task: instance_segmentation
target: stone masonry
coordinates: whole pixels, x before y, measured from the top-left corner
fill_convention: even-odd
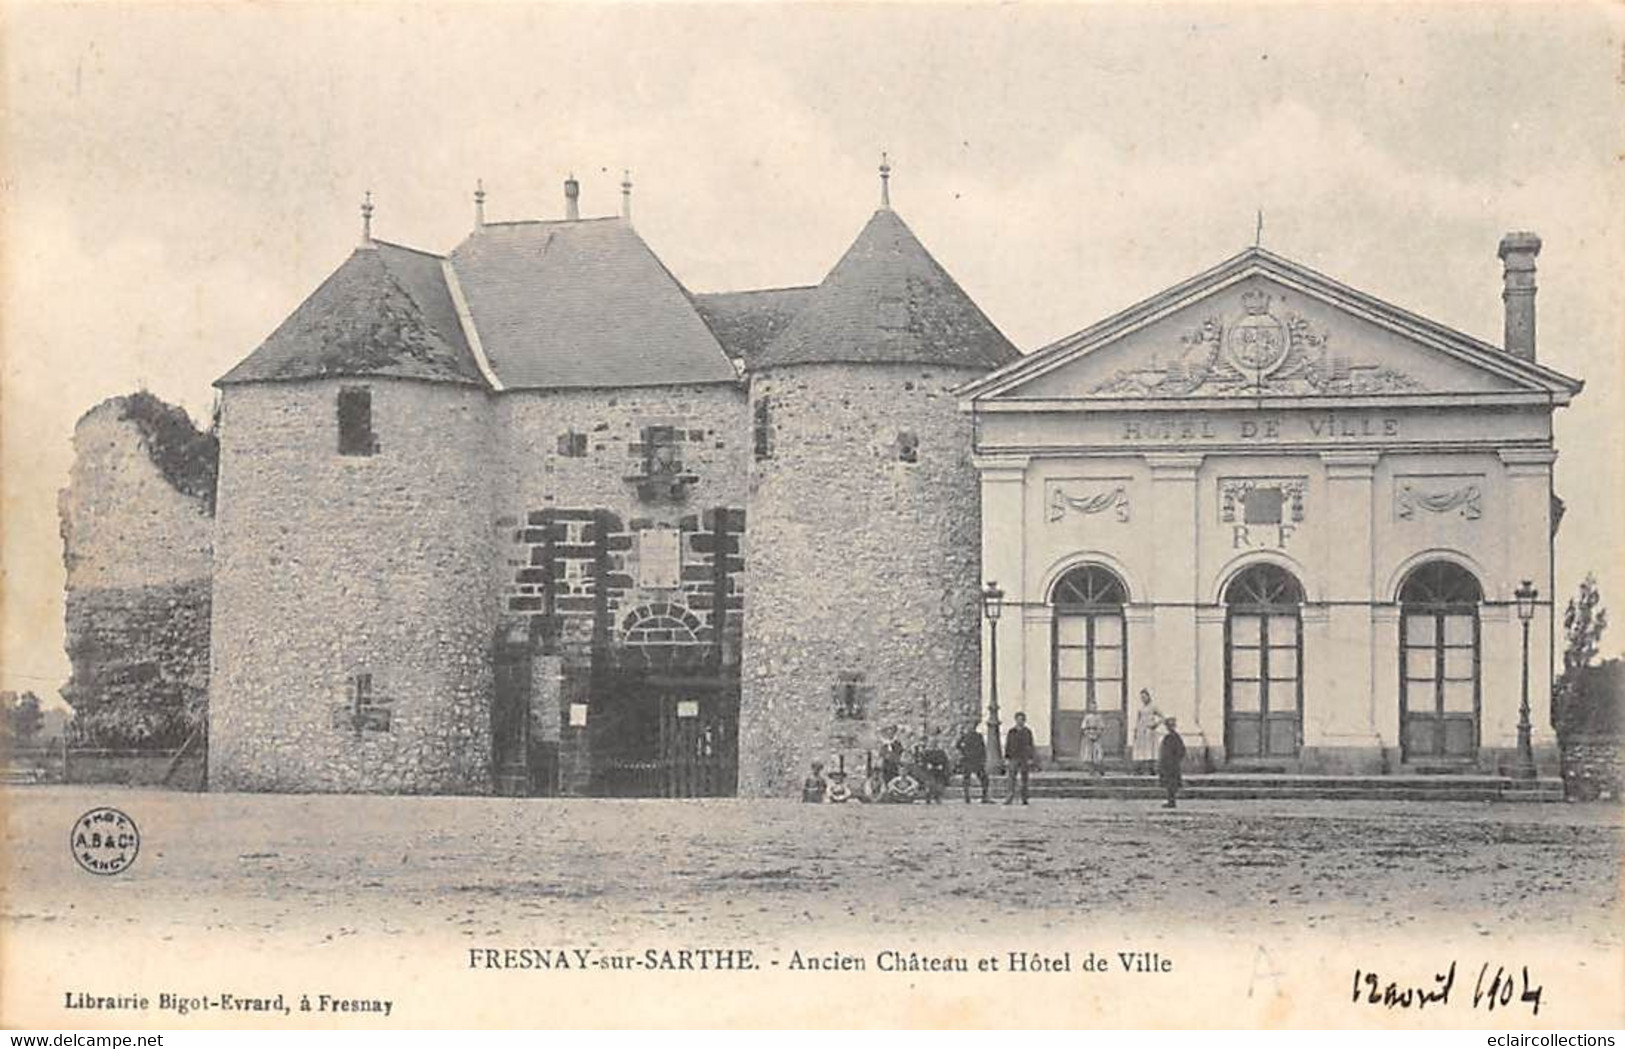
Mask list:
[[[488,467],[491,435],[487,394],[476,388],[376,377],[227,387],[222,398],[222,452],[214,577],[210,782],[217,789],[477,793],[489,790],[489,651],[496,619],[490,572],[495,550]],[[371,393],[375,455],[337,455],[336,401],[345,387],[364,387]]]
[[[558,755],[557,789],[574,794],[590,790],[592,763],[586,726],[569,723],[568,708],[593,704],[594,674],[607,666],[701,672],[737,679],[744,603],[744,498],[748,444],[744,391],[736,384],[515,392],[498,400],[497,413],[506,448],[497,490],[505,557],[497,569],[502,615],[526,639],[538,673],[536,693],[552,702],[533,705],[538,742]],[[671,469],[651,480],[646,472],[655,439],[674,449],[665,464]],[[669,573],[655,569],[656,557],[668,562]]]
[[[61,693],[76,710],[79,728],[93,741],[117,745],[177,746],[202,723],[209,682],[208,660],[212,542],[212,438],[197,432],[183,412],[144,393],[105,400],[79,420],[74,433],[75,456],[69,483],[58,500],[67,582],[66,644],[73,676]],[[182,491],[160,463],[198,475],[193,491]],[[164,455],[195,460],[191,464],[165,460]]]
[[[753,463],[749,518],[752,548],[773,553],[751,562],[752,606],[745,625],[745,703],[741,713],[741,794],[787,794],[815,759],[860,773],[884,726],[899,725],[910,743],[938,732],[949,751],[961,723],[977,720],[980,640],[978,487],[970,458],[970,422],[956,411],[950,390],[975,376],[970,370],[927,365],[831,363],[780,367],[754,377],[751,400],[768,402],[772,454]]]

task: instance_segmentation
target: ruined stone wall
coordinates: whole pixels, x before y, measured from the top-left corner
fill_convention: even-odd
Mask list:
[[[506,449],[494,492],[503,539],[496,568],[505,635],[527,637],[539,668],[532,704],[538,741],[557,752],[558,788],[568,794],[588,791],[592,772],[588,726],[570,722],[571,706],[592,708],[594,684],[609,670],[669,670],[686,674],[737,675],[744,602],[744,507],[750,437],[743,388],[729,384],[694,386],[508,392],[497,400],[497,421]],[[665,443],[672,451],[651,471],[651,443]]]
[[[489,484],[497,459],[486,392],[465,387],[376,378],[228,386],[223,393],[212,643],[210,786],[215,789],[376,792],[484,792],[490,789],[491,646],[496,625],[496,596],[490,575],[496,548]],[[339,455],[337,399],[345,387],[366,387],[371,395],[375,455]]]
[[[1561,772],[1567,797],[1573,800],[1591,801],[1595,800],[1620,801],[1625,783],[1625,738],[1616,733],[1570,734],[1561,742]]]
[[[766,425],[769,457],[753,460],[748,508],[753,555],[747,572],[752,602],[745,622],[740,793],[777,796],[793,792],[810,761],[843,759],[848,770],[862,771],[865,753],[875,748],[880,728],[897,723],[908,743],[939,731],[948,750],[958,723],[978,717],[980,486],[971,462],[971,422],[957,411],[951,390],[979,373],[930,366],[819,364],[777,368],[752,376],[752,422]]]
[[[59,494],[58,507],[66,573],[66,647],[73,673],[61,694],[75,709],[79,729],[93,739],[119,746],[174,747],[202,722],[209,683],[208,640],[213,519],[213,441],[193,428],[183,411],[144,393],[106,400],[80,418],[73,437],[75,455],[68,486]]]

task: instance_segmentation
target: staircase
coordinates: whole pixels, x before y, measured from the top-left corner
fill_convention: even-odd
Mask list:
[[[1523,781],[1506,776],[1459,774],[1409,774],[1378,776],[1335,776],[1265,773],[1230,772],[1185,775],[1181,799],[1298,799],[1386,801],[1515,801],[1548,802],[1563,801],[1563,781],[1555,776]],[[1058,770],[1035,773],[1031,779],[1031,794],[1036,798],[1120,799],[1160,799],[1164,795],[1155,777],[1110,771],[1098,776],[1082,771]]]

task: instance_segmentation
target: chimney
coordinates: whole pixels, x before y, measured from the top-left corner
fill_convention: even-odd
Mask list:
[[[572,173],[567,178],[564,184],[564,188],[566,208],[566,219],[572,221],[578,220],[580,216],[579,209],[579,184]]]
[[[1505,309],[1504,350],[1515,356],[1533,362],[1536,356],[1536,260],[1542,245],[1540,238],[1533,232],[1516,231],[1507,233],[1500,242],[1498,255],[1504,262],[1503,299]]]

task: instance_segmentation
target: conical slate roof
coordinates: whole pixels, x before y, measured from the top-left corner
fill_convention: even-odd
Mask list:
[[[441,257],[384,242],[377,242],[357,250],[249,356],[217,381],[222,384],[350,376],[387,376],[481,385],[485,383],[464,337],[444,276]]]
[[[809,363],[923,363],[991,370],[1021,358],[1019,353],[932,256],[894,212],[886,207],[876,212],[848,250],[785,329],[762,353],[754,369]]]

